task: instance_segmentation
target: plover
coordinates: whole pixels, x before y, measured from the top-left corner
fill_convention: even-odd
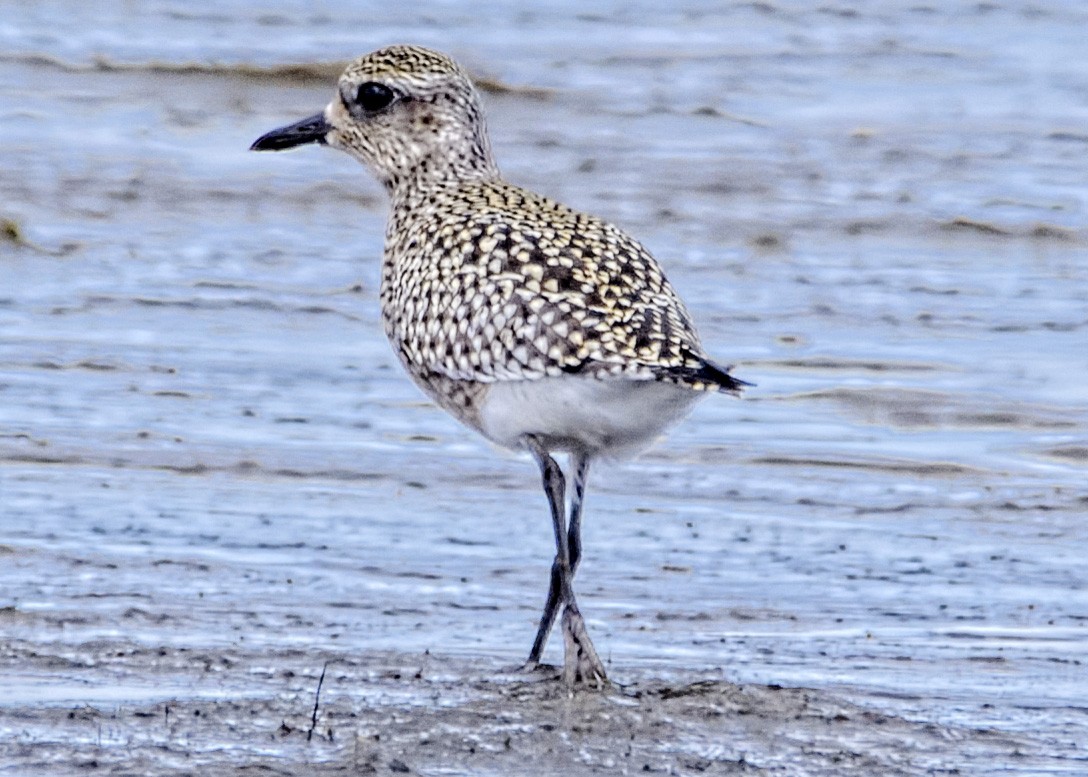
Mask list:
[[[607,673],[588,635],[571,583],[582,555],[580,528],[590,462],[599,457],[616,458],[636,453],[687,414],[699,399],[714,391],[737,395],[745,384],[711,361],[702,347],[688,311],[649,252],[616,226],[504,181],[493,158],[478,94],[465,70],[445,54],[415,46],[397,44],[354,60],[340,77],[336,94],[322,113],[265,134],[252,144],[252,150],[282,150],[313,142],[337,148],[360,160],[383,184],[392,202],[386,231],[380,297],[384,330],[406,371],[430,398],[460,421],[500,446],[529,451],[540,467],[555,534],[556,549],[545,606],[526,666],[537,667],[560,606],[565,644],[563,679],[568,683],[605,684]],[[566,477],[552,454],[567,453],[572,484],[568,514]]]

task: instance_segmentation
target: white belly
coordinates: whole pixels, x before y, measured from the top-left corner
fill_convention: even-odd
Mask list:
[[[491,383],[479,411],[481,431],[493,442],[511,448],[522,447],[521,438],[528,434],[538,435],[548,448],[554,450],[576,450],[609,457],[632,455],[650,444],[669,427],[683,418],[706,393],[667,383],[616,378],[606,379],[578,376],[564,376],[533,380]]]

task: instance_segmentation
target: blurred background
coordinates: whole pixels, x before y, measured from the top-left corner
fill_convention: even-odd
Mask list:
[[[615,668],[718,671],[727,679],[827,687],[943,721],[988,720],[1067,741],[1083,722],[1088,581],[1083,564],[1088,510],[1088,265],[1084,259],[1088,169],[1088,10],[1081,2],[581,3],[522,4],[317,2],[4,2],[0,17],[0,622],[9,650],[0,705],[152,698],[191,690],[192,680],[99,666],[57,673],[26,655],[107,655],[114,646],[252,647],[273,658],[296,647],[365,657],[374,649],[484,657],[511,666],[526,655],[543,599],[552,550],[551,528],[531,461],[493,448],[428,404],[402,374],[379,329],[377,291],[386,205],[384,192],[349,157],[315,146],[280,155],[247,153],[258,134],[322,110],[347,59],[403,41],[437,48],[462,61],[483,87],[495,152],[508,179],[619,223],[654,252],[689,305],[709,351],[755,385],[741,401],[715,397],[638,462],[599,467],[590,484],[579,592],[598,647]]]

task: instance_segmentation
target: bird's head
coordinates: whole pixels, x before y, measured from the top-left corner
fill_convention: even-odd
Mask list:
[[[364,163],[391,191],[406,180],[424,183],[492,177],[498,174],[491,153],[478,94],[466,72],[446,55],[417,46],[395,45],[372,52],[350,63],[339,79],[336,95],[322,113],[267,133],[254,142],[250,150],[283,150],[309,143],[325,144],[344,151]]]

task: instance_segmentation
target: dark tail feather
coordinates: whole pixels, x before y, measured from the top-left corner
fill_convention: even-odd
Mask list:
[[[675,380],[681,383],[692,384],[699,383],[717,387],[719,391],[728,393],[739,394],[745,386],[754,386],[755,384],[736,378],[728,373],[732,366],[720,367],[706,359],[702,359],[699,367],[688,367],[670,368],[665,371],[669,379]]]
[[[694,369],[692,374],[695,379],[702,382],[717,385],[720,391],[734,393],[739,393],[745,386],[754,386],[755,384],[739,379],[729,374],[732,365],[721,367],[709,361],[704,361],[700,368]]]

